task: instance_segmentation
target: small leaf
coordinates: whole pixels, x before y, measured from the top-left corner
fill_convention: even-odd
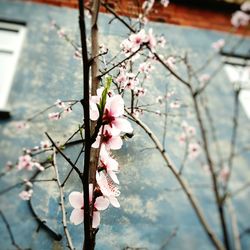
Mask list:
[[[107,96],[108,93],[112,82],[112,78],[113,77],[109,76],[104,80],[106,80],[105,87],[102,93],[102,96],[100,101],[100,105],[98,105],[98,108],[101,115],[102,115],[106,104]]]

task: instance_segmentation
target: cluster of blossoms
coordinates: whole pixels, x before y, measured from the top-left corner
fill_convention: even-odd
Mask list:
[[[131,56],[132,53],[136,54],[132,59],[133,60],[137,59],[139,55],[135,53],[142,47],[140,46],[142,46],[147,44],[151,50],[154,50],[157,44],[157,41],[153,33],[153,29],[149,29],[148,33],[143,29],[141,29],[138,33],[132,34],[128,37],[130,38],[124,40],[120,45],[123,52],[126,56]]]
[[[143,47],[141,46],[145,45],[149,47],[153,53],[155,50],[157,45],[158,45],[163,48],[165,46],[166,42],[165,38],[162,36],[156,36],[153,34],[153,30],[150,28],[147,32],[143,29],[141,29],[138,33],[134,33],[130,35],[128,39],[123,40],[121,44],[120,45],[121,48],[123,53],[128,57],[132,55],[133,55],[131,59],[133,61],[134,61],[140,57],[140,53],[136,53]],[[152,53],[151,55],[150,53],[149,57],[153,57]]]
[[[200,145],[196,142],[195,137],[196,131],[194,127],[189,125],[186,121],[183,121],[181,125],[183,131],[179,137],[178,140],[181,146],[182,145],[187,145],[188,147],[188,155],[189,159],[195,159],[201,153],[201,149]]]
[[[25,154],[25,155],[20,156],[18,161],[17,168],[19,170],[23,170],[23,169],[25,170],[32,171],[34,166],[35,167],[39,170],[42,171],[44,170],[44,167],[38,162],[32,158],[29,154]]]
[[[248,26],[250,19],[250,13],[249,15],[250,9],[250,2],[244,2],[241,6],[241,10],[237,11],[232,15],[231,22],[233,26],[237,28],[241,26]]]
[[[100,150],[99,162],[97,167],[96,178],[97,184],[93,191],[93,186],[91,183],[89,189],[90,199],[89,201],[93,208],[93,220],[92,227],[97,228],[100,223],[100,211],[107,209],[110,204],[115,207],[121,207],[117,198],[120,194],[118,187],[119,181],[117,177],[117,173],[119,170],[119,164],[112,155],[111,150],[117,150],[121,148],[123,143],[121,136],[124,133],[132,133],[133,131],[130,123],[123,117],[124,113],[124,101],[121,95],[114,94],[112,91],[108,91],[106,86],[105,88],[102,87],[97,90],[97,95],[90,98],[90,118],[92,121],[101,120],[102,123],[95,141],[91,146]],[[83,222],[83,208],[84,210],[83,193],[74,191],[69,196],[69,201],[72,207],[74,208],[69,219],[73,224],[77,225]]]
[[[55,103],[56,106],[60,109],[62,110],[59,112],[53,112],[48,114],[48,118],[51,120],[59,120],[62,116],[62,114],[67,114],[72,112],[72,106],[73,104],[71,103],[67,105],[62,101],[58,99]]]
[[[35,153],[41,150],[46,150],[50,148],[50,145],[48,141],[41,141],[40,146],[36,146],[30,149],[23,149],[24,154],[19,157],[18,162],[16,165],[16,166],[19,171],[21,170],[32,171],[34,168],[40,171],[44,171],[44,167],[36,160],[33,158],[32,157],[32,153]],[[31,197],[33,193],[32,186],[33,186],[31,182],[25,179],[24,182],[25,186],[25,190],[24,190],[19,193],[19,197],[23,200],[29,200]]]

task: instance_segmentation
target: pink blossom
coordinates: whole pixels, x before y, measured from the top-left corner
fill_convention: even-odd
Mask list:
[[[102,94],[102,93],[104,89],[104,87],[101,87],[97,89],[97,95],[95,96],[91,96],[90,99],[90,119],[94,121],[98,119],[99,117],[99,111],[97,105],[98,104],[99,104]],[[108,99],[108,96],[107,97]]]
[[[135,96],[139,97],[144,96],[145,96],[145,95],[147,91],[147,90],[141,87],[136,87],[134,90]]]
[[[72,207],[74,208],[70,216],[70,220],[74,225],[78,225],[82,223],[84,219],[84,202],[83,193],[74,191],[70,193],[69,197],[69,201]],[[93,228],[97,228],[100,224],[100,211],[107,209],[109,205],[109,200],[102,196],[96,198],[94,205],[94,207],[92,225]],[[90,202],[92,202],[92,195],[90,195]]]
[[[107,150],[117,150],[121,148],[123,143],[121,137],[117,135],[112,135],[110,129],[105,126],[104,131],[102,135],[100,133],[97,137],[96,140],[92,145],[93,148],[99,148],[101,143],[105,146]]]
[[[190,143],[188,147],[188,154],[190,159],[194,159],[199,155],[201,151],[200,146],[198,143]]]
[[[133,130],[130,123],[124,118],[122,117],[124,113],[124,102],[123,98],[119,95],[116,95],[109,98],[106,103],[102,120],[109,128],[110,126],[110,132],[114,135],[118,135],[120,132],[131,133]]]
[[[23,191],[19,193],[19,197],[23,200],[30,200],[31,196],[32,198],[33,190],[31,189],[27,191]]]
[[[232,16],[231,21],[232,25],[237,28],[241,26],[247,26],[249,22],[250,18],[250,16],[247,14],[241,11],[236,11]]]
[[[219,40],[213,43],[212,44],[212,48],[218,51],[224,47],[225,45],[225,40],[223,39],[219,39]]]
[[[97,171],[96,176],[96,180],[104,197],[106,197],[112,205],[113,206],[118,208],[120,206],[119,202],[116,197],[120,196],[120,192],[117,187],[112,181],[107,174],[106,175],[103,171],[99,173]]]
[[[46,149],[50,147],[50,142],[48,141],[41,141],[40,143],[41,149]]]
[[[31,171],[33,166],[33,164],[32,159],[30,155],[26,154],[27,155],[20,156],[19,159],[17,167],[18,170],[27,169],[25,170]]]
[[[139,108],[135,108],[133,112],[133,117],[134,115],[137,119],[138,118],[142,115],[143,115],[143,110]]]
[[[27,154],[26,155],[20,156],[19,159],[17,166],[17,169],[20,170],[24,169],[30,171],[35,167],[39,170],[42,171],[44,170],[44,168],[40,163],[33,161],[31,156]]]
[[[150,73],[153,69],[153,67],[151,63],[149,62],[144,62],[140,64],[139,67],[139,72],[145,73],[146,74]]]
[[[165,62],[168,67],[173,70],[177,69],[176,68],[175,62],[175,58],[171,56],[167,58]]]
[[[58,112],[52,112],[54,113],[49,113],[48,116],[49,119],[52,120],[59,120],[60,118],[60,113]]]
[[[132,52],[134,52],[138,50],[142,44],[148,41],[148,38],[146,34],[144,29],[140,30],[138,33],[132,34],[130,35],[129,40],[130,40],[132,44],[131,43],[131,48]]]
[[[65,112],[67,114],[72,112],[72,107],[70,105],[68,108],[67,106],[64,110],[64,114]]]
[[[106,54],[108,52],[108,48],[103,44],[100,44],[99,49],[99,54]]]
[[[126,89],[132,90],[134,89],[137,84],[138,86],[138,81],[136,77],[133,73],[127,73],[127,81],[125,86],[123,87]]]
[[[65,103],[63,102],[59,99],[57,99],[57,102],[56,100],[55,105],[59,108],[65,108]]]
[[[125,55],[126,56],[130,56],[132,52],[132,45],[131,41],[128,40],[128,39],[124,39],[126,40],[123,40],[121,44],[120,45],[120,46],[122,50]]]
[[[119,184],[119,181],[116,175],[116,174],[118,171],[118,162],[110,156],[105,147],[102,147],[100,151],[100,166],[99,164],[100,169],[104,169],[115,183],[118,184]]]
[[[123,87],[126,86],[127,82],[127,78],[125,73],[124,72],[120,72],[120,73],[116,79],[115,80],[121,88],[122,85]]]

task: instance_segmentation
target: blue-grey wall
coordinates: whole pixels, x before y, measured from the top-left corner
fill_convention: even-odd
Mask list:
[[[81,63],[73,58],[74,49],[57,35],[56,31],[50,28],[50,19],[54,19],[74,40],[79,41],[77,10],[53,7],[25,2],[0,0],[0,18],[19,20],[27,22],[27,33],[15,76],[9,102],[12,118],[7,121],[0,121],[0,162],[2,170],[8,160],[15,163],[22,152],[22,148],[38,145],[41,140],[46,139],[43,131],[48,131],[57,140],[62,141],[74,131],[82,121],[82,107],[75,108],[65,119],[57,122],[47,121],[47,113],[31,122],[29,129],[20,132],[15,129],[15,122],[24,119],[54,103],[56,99],[82,99],[82,85]],[[122,249],[127,246],[157,249],[164,245],[171,233],[177,228],[177,234],[164,249],[190,249],[209,250],[213,248],[198,221],[190,205],[175,179],[164,163],[159,153],[152,148],[152,144],[145,134],[133,124],[136,136],[124,143],[123,149],[115,154],[121,166],[120,181],[121,194],[120,199],[121,209],[110,208],[102,214],[102,221],[97,237],[97,250]],[[9,221],[17,242],[23,248],[40,249],[66,249],[66,241],[55,242],[42,230],[36,233],[37,226],[28,209],[26,203],[17,197],[23,187],[18,187],[0,196],[0,207]],[[212,54],[211,43],[222,37],[226,38],[228,34],[204,30],[153,23],[154,33],[164,34],[168,42],[168,53],[183,54],[187,51],[193,64],[197,68]],[[147,84],[149,103],[164,92],[167,83],[170,89],[176,91],[176,97],[182,104],[180,111],[171,111],[169,121],[168,134],[165,145],[178,167],[184,154],[183,149],[178,145],[177,136],[182,132],[179,125],[182,119],[186,119],[196,127],[192,108],[187,108],[191,103],[186,91],[174,78],[168,78],[162,68],[158,65],[158,70],[152,77],[152,82]],[[230,137],[232,129],[233,99],[233,87],[222,70],[207,89],[206,97],[212,112],[223,156],[228,157],[230,146]],[[37,212],[54,230],[63,234],[60,211],[58,204],[58,193],[55,182],[34,184],[34,196],[32,200]],[[197,162],[188,161],[184,173],[193,186],[201,185],[206,187],[193,189],[201,201],[209,222],[221,238],[216,211],[210,191],[210,179],[201,168],[201,163],[205,160],[201,157]],[[128,31],[116,21],[109,25],[110,16],[100,15],[100,24],[101,42],[110,47],[114,55],[119,48],[119,44],[126,35]],[[235,157],[231,188],[236,189],[250,179],[249,160],[249,153],[243,153]],[[236,209],[241,230],[249,226],[250,209],[249,204],[250,192],[246,190],[236,197],[233,201]],[[249,142],[249,121],[240,107],[240,118],[237,142],[239,148]],[[0,179],[0,191],[20,181],[27,173],[13,171]],[[145,114],[143,118],[158,135],[162,136],[163,120],[152,114]],[[72,233],[75,246],[81,250],[83,232],[83,225],[74,226],[69,223],[69,228]],[[13,249],[8,233],[2,221],[0,227],[0,248],[4,250]],[[69,215],[72,209],[68,203],[67,194],[73,190],[80,190],[80,185],[74,173],[66,186],[66,207]],[[68,172],[68,165],[59,159],[61,178]],[[221,60],[217,55],[215,62],[210,65],[205,72],[212,72]],[[242,249],[249,249],[250,238],[246,236],[242,238]],[[45,170],[40,179],[52,178],[54,170]],[[76,146],[66,151],[73,159],[79,150]],[[216,155],[216,149],[211,139],[211,152]],[[249,44],[249,40],[242,44],[240,51]],[[229,39],[235,42],[238,38]]]

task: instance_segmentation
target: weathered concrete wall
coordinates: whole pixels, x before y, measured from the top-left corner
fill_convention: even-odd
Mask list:
[[[2,167],[7,160],[16,161],[23,147],[38,145],[41,139],[45,139],[44,131],[48,131],[57,140],[62,140],[71,134],[82,121],[82,108],[74,108],[67,118],[58,122],[47,121],[47,114],[31,122],[29,131],[18,132],[13,125],[14,121],[22,120],[53,103],[57,98],[66,99],[80,99],[82,94],[81,85],[82,80],[80,63],[73,58],[74,50],[63,39],[59,39],[55,31],[51,30],[49,18],[56,20],[74,40],[79,41],[76,10],[21,2],[0,0],[0,17],[19,20],[27,22],[27,35],[17,69],[9,102],[12,112],[12,120],[0,122],[0,163]],[[102,214],[102,222],[97,238],[97,250],[122,249],[127,246],[151,249],[158,249],[163,246],[170,234],[178,227],[177,233],[165,249],[197,249],[208,250],[212,248],[190,205],[173,176],[163,162],[159,153],[152,148],[152,144],[145,134],[133,125],[135,129],[135,136],[123,145],[123,149],[115,154],[121,165],[120,179],[121,183],[121,209],[110,208]],[[23,187],[17,187],[0,197],[0,207],[9,221],[18,243],[24,248],[39,249],[66,249],[65,239],[61,242],[55,242],[42,230],[36,232],[37,226],[28,209],[26,204],[17,197]],[[157,23],[152,25],[156,33],[164,34],[169,42],[170,51],[181,53],[185,50],[192,54],[191,59],[195,66],[200,66],[211,52],[211,43],[224,36],[224,34],[202,30],[172,26]],[[177,136],[181,131],[179,124],[182,119],[187,119],[195,126],[194,115],[191,110],[187,112],[186,107],[192,103],[185,92],[173,78],[167,79],[163,70],[160,66],[157,72],[152,78],[152,83],[146,87],[152,95],[148,96],[149,103],[165,91],[165,85],[176,91],[176,97],[181,101],[183,108],[170,114],[168,135],[166,139],[166,148],[178,166],[184,153],[177,141]],[[214,80],[207,90],[208,103],[215,118],[215,125],[218,129],[217,133],[224,157],[228,156],[232,127],[233,89],[223,71]],[[64,233],[60,224],[61,218],[58,202],[58,192],[55,183],[35,183],[33,203],[37,212],[56,232]],[[204,185],[208,188],[193,189],[201,200],[210,224],[220,236],[213,198],[210,193],[210,179],[200,167],[200,162],[196,163],[189,161],[185,169],[185,175],[192,185]],[[126,30],[115,21],[112,25],[108,25],[109,16],[102,14],[100,18],[102,42],[117,51],[122,40],[121,34],[126,34]],[[235,171],[233,175],[233,188],[239,187],[249,179],[249,154],[245,153],[235,158]],[[250,191],[245,191],[234,200],[238,212],[240,229],[249,226],[249,205]],[[240,109],[240,130],[237,139],[238,146],[249,141],[248,121],[242,109]],[[13,171],[0,179],[0,190],[19,182],[25,174]],[[145,114],[143,119],[148,122],[158,136],[162,135],[163,122],[152,114]],[[0,235],[1,249],[5,250],[12,249],[8,233],[3,223],[0,223]],[[82,236],[82,226],[69,225],[76,248],[81,250]],[[74,173],[66,186],[66,208],[69,216],[71,209],[67,198],[67,194],[73,190],[79,190],[77,178]],[[62,179],[67,172],[68,165],[58,158]],[[45,179],[53,177],[53,170],[47,170],[40,177]],[[74,147],[66,151],[73,159],[79,150]],[[243,249],[247,249],[250,241],[249,237],[243,237]],[[216,63],[210,65],[206,72],[212,72],[216,67]],[[213,144],[210,149],[215,153],[215,148]],[[247,41],[241,48],[247,46]],[[188,119],[185,114],[189,113]]]

